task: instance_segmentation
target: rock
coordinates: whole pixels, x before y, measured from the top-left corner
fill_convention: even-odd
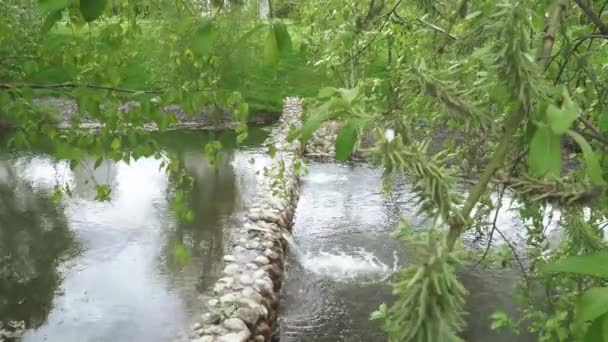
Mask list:
[[[257,335],[253,340],[253,342],[265,342],[266,340],[264,336],[262,335]]]
[[[268,313],[269,315],[268,309],[263,305],[258,305],[254,308],[258,313],[260,318],[264,318],[264,319],[268,318]]]
[[[270,263],[270,260],[265,256],[260,255],[254,259],[254,262],[259,265],[261,266],[266,265]]]
[[[264,255],[271,260],[274,260],[272,261],[279,259],[279,254],[268,248],[264,251]]]
[[[236,331],[238,332],[248,330],[248,328],[244,322],[244,321],[238,318],[231,318],[229,319],[228,319],[223,322],[223,326],[227,329],[231,331]]]
[[[248,270],[254,270],[254,271],[259,269],[259,266],[253,263],[248,263],[245,265]]]
[[[215,342],[215,338],[214,336],[206,335],[204,336],[203,336],[199,339],[195,340],[195,342]]]
[[[265,337],[267,339],[269,339],[272,333],[272,331],[270,327],[267,322],[260,322],[262,323],[258,324],[255,330],[255,335],[261,335]]]
[[[243,331],[238,333],[232,333],[224,335],[219,337],[219,342],[247,342],[251,335],[251,334],[248,329],[247,331]]]
[[[230,262],[235,262],[237,260],[235,256],[231,255],[225,255],[223,259],[225,260],[223,261]]]
[[[207,305],[210,307],[214,307],[216,306],[221,302],[217,299],[212,299],[208,300]]]
[[[221,320],[221,315],[217,313],[204,313],[206,314],[202,315],[202,321],[203,323],[208,325],[211,324],[219,324]]]
[[[263,278],[267,276],[267,272],[265,270],[261,269],[256,271],[255,271],[253,276],[255,277],[253,278],[259,279]]]
[[[227,265],[226,265],[223,271],[224,274],[229,275],[233,275],[239,272],[240,267],[238,264],[232,263]]]
[[[256,279],[254,284],[254,288],[263,294],[269,294],[273,293],[273,287],[272,283],[263,279]]]
[[[226,330],[220,326],[218,325],[212,325],[207,328],[203,329],[202,333],[205,335],[220,335],[226,333]]]
[[[251,287],[245,287],[241,292],[243,297],[250,299],[258,303],[260,303],[261,302],[263,297],[255,289]]]
[[[228,293],[219,298],[222,305],[223,305],[231,303],[238,302],[239,298],[239,295],[236,293]]]
[[[254,279],[248,274],[242,274],[239,278],[239,283],[246,286],[253,285],[254,283]]]
[[[259,312],[254,309],[250,308],[242,307],[236,311],[236,317],[240,319],[244,322],[249,326],[252,327],[256,324],[258,320],[260,315]]]

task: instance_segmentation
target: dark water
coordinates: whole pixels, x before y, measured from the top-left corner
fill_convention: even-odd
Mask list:
[[[401,216],[409,222],[413,228],[427,229],[428,225],[416,212],[406,184],[400,184],[392,198],[381,194],[381,175],[379,171],[364,165],[347,166],[334,164],[313,164],[309,165],[309,174],[303,179],[302,192],[293,228],[293,237],[300,250],[291,254],[284,288],[280,321],[281,341],[292,342],[300,341],[332,342],[343,341],[354,342],[387,341],[386,336],[381,333],[378,324],[369,320],[369,314],[383,302],[391,303],[391,288],[387,279],[397,265],[407,265],[416,261],[416,256],[404,245],[391,235]],[[471,270],[465,268],[460,271],[460,278],[470,292],[466,308],[468,325],[463,337],[466,341],[481,342],[534,341],[530,336],[514,336],[491,331],[489,316],[498,308],[511,312],[515,311],[511,295],[516,275],[509,271]],[[501,213],[498,220],[502,227],[515,227],[514,216],[507,212]],[[517,234],[514,230],[506,230],[506,234]]]
[[[107,162],[91,173],[94,160],[72,171],[65,162],[54,160],[44,153],[34,154],[0,153],[0,322],[23,321],[27,327],[22,341],[170,341],[186,331],[191,321],[201,310],[201,294],[218,276],[224,251],[224,236],[237,221],[245,200],[255,192],[256,172],[265,158],[258,147],[268,134],[262,129],[252,129],[246,147],[235,149],[235,133],[227,132],[215,134],[225,145],[217,170],[206,161],[203,150],[204,144],[212,137],[206,132],[169,132],[156,136],[162,148],[177,155],[197,184],[188,199],[196,215],[194,222],[185,224],[177,222],[168,204],[171,182],[164,172],[158,171],[161,161],[153,158],[142,159],[130,164]],[[112,187],[112,202],[101,203],[94,200],[94,191],[90,181],[91,175],[99,182],[109,182]],[[72,197],[65,196],[58,205],[52,201],[53,187],[68,183],[74,192]],[[186,263],[176,255],[176,245],[184,245],[190,260]]]

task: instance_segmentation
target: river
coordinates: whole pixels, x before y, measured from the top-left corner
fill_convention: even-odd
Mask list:
[[[205,300],[203,294],[220,274],[227,235],[242,215],[248,198],[255,197],[257,175],[267,159],[261,144],[268,133],[262,129],[253,129],[244,147],[235,148],[233,132],[216,133],[225,146],[216,169],[206,161],[202,146],[212,138],[209,132],[168,132],[156,136],[163,150],[175,153],[196,182],[188,200],[195,213],[194,223],[180,223],[175,218],[168,203],[172,181],[159,168],[161,160],[145,158],[129,164],[105,162],[92,173],[94,180],[112,184],[112,201],[105,203],[96,202],[90,180],[92,161],[71,171],[65,162],[54,160],[44,153],[0,153],[0,322],[24,321],[27,327],[20,341],[171,341],[186,333],[193,319],[201,314]],[[391,302],[390,274],[397,268],[416,261],[416,255],[390,234],[403,217],[416,229],[427,229],[427,222],[416,213],[407,182],[398,182],[392,197],[381,194],[381,173],[365,164],[312,163],[302,180],[302,192],[293,228],[293,242],[284,284],[279,322],[281,340],[289,342],[386,341],[377,324],[368,320],[369,314],[383,302]],[[468,327],[463,336],[469,342],[512,342],[513,336],[490,330],[489,316],[498,308],[515,313],[510,290],[518,276],[510,270],[459,269],[460,278],[471,293],[467,305]],[[73,196],[64,196],[57,204],[52,201],[53,186],[70,184]],[[499,220],[502,226],[518,227],[514,219],[506,211]],[[519,341],[534,341],[530,336],[518,336]],[[518,234],[515,227],[506,234]]]

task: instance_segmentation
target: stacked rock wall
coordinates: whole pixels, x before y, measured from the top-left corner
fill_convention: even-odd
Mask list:
[[[338,134],[343,125],[340,121],[333,120],[323,123],[313,134],[312,138],[306,143],[305,152],[306,156],[319,159],[333,159],[335,156],[335,142]]]
[[[224,256],[225,266],[222,277],[214,285],[212,295],[207,304],[208,312],[203,315],[200,322],[192,326],[191,340],[201,342],[264,342],[278,339],[275,333],[280,290],[282,286],[286,248],[286,242],[283,237],[284,232],[290,230],[299,196],[299,179],[295,166],[303,151],[299,141],[288,142],[287,137],[291,126],[300,126],[301,104],[298,98],[287,98],[278,126],[274,128],[270,138],[277,149],[277,153],[265,170],[259,190],[248,211],[244,224],[237,231],[233,232],[234,240],[228,255]]]

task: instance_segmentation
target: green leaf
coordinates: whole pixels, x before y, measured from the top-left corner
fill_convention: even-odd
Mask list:
[[[602,320],[598,319],[594,321],[593,322],[587,331],[583,339],[583,342],[600,342],[605,341],[602,336],[603,332],[603,327]]]
[[[598,252],[596,253],[580,256],[571,256],[553,263],[547,264],[540,267],[542,272],[547,272],[570,273],[601,277],[608,277],[608,253],[604,252]]]
[[[554,104],[548,104],[546,111],[546,116],[551,128],[555,134],[562,134],[566,132],[579,115],[580,109],[578,105],[571,99],[567,89],[564,86],[561,96],[561,105],[559,108]]]
[[[338,91],[336,88],[332,87],[325,87],[321,89],[318,94],[318,98],[323,99],[328,98],[332,96]]]
[[[208,18],[203,18],[197,28],[193,36],[191,43],[191,49],[195,52],[200,55],[207,55],[212,49],[217,34],[215,25],[212,19]]]
[[[265,42],[264,49],[266,62],[271,65],[275,65],[279,63],[280,57],[280,53],[277,40],[276,38],[275,31],[271,28],[268,32]]]
[[[598,126],[601,131],[605,133],[608,133],[608,113],[604,113],[600,115],[598,121]]]
[[[598,159],[596,155],[587,141],[579,134],[573,131],[567,131],[568,135],[574,139],[578,144],[581,148],[586,165],[587,172],[591,180],[594,185],[602,185],[607,184],[603,178],[602,174],[602,170]]]
[[[602,319],[601,318],[602,326],[602,332],[603,340],[604,342],[608,341],[608,315],[604,315]]]
[[[554,176],[559,176],[561,172],[561,150],[560,137],[556,135],[546,126],[539,126],[536,130],[530,144],[530,149],[528,157],[529,171],[531,175],[535,177]]]
[[[46,34],[58,21],[62,19],[62,14],[63,10],[61,9],[59,10],[54,11],[47,15],[41,27],[41,31]]]
[[[576,308],[576,314],[575,325],[578,329],[583,328],[585,323],[594,321],[608,312],[608,287],[595,287],[587,290],[581,297]],[[600,334],[602,330],[602,325],[600,322]]]
[[[292,41],[289,33],[285,24],[281,23],[274,23],[273,28],[275,36],[277,42],[277,46],[280,54],[284,56],[290,53],[292,49]]]
[[[176,259],[181,266],[185,266],[189,263],[190,257],[188,252],[183,243],[176,243],[174,247],[174,251],[173,252]]]
[[[345,101],[350,104],[358,97],[359,93],[359,87],[353,87],[355,88],[347,89],[340,89],[338,90]]]
[[[80,10],[83,17],[86,22],[91,22],[95,20],[100,17],[103,13],[107,4],[107,0],[80,0]]]
[[[328,118],[329,114],[329,109],[331,105],[330,101],[324,103],[312,111],[310,115],[304,122],[299,132],[300,137],[305,141],[310,138],[320,125],[324,121]]]
[[[338,135],[336,139],[336,159],[340,161],[346,161],[353,152],[354,146],[357,140],[357,128],[355,124],[350,120],[341,130]]]
[[[68,4],[68,0],[39,0],[39,7],[42,13],[44,14],[48,14],[52,12],[66,8]]]
[[[266,27],[267,27],[268,24],[264,23],[257,25],[246,33],[237,41],[236,46],[237,48],[241,48],[252,36],[262,29]]]
[[[100,168],[98,167],[102,164],[103,160],[103,157],[98,157],[95,162],[94,165],[94,169]]]
[[[111,144],[111,148],[114,150],[119,150],[121,146],[121,142],[119,138],[114,138]]]

